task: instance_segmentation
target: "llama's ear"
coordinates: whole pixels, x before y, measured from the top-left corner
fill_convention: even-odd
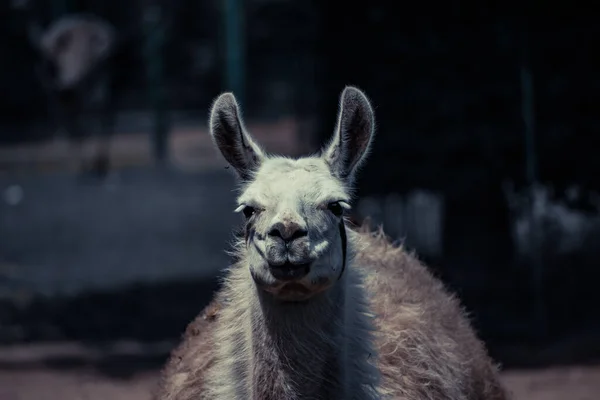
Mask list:
[[[254,172],[258,169],[264,158],[264,153],[245,130],[239,107],[233,93],[223,93],[217,98],[212,107],[209,120],[210,132],[214,142],[230,165],[235,169],[238,174],[243,180],[247,180],[251,179]]]
[[[343,91],[340,98],[340,105],[336,129],[330,144],[326,148],[323,155],[325,160],[329,165],[333,174],[348,183],[352,183],[356,171],[363,161],[368,152],[375,128],[373,111],[369,101],[365,94],[355,87],[348,86]]]

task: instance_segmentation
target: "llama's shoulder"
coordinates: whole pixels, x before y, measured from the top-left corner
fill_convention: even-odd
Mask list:
[[[427,266],[418,259],[415,254],[406,250],[403,246],[394,244],[381,231],[371,232],[364,230],[356,231],[355,242],[359,244],[355,257],[355,265],[362,269],[366,288],[371,295],[371,305],[379,316],[379,320],[389,324],[392,329],[409,327],[413,330],[419,329],[429,333],[433,327],[449,331],[453,329],[471,331],[466,314],[459,301],[430,270]],[[453,337],[455,332],[449,332]]]
[[[470,326],[468,317],[459,302],[415,255],[390,242],[381,231],[373,233],[363,229],[353,233],[354,240],[357,244],[356,265],[364,270],[365,285],[371,296],[371,307],[376,316],[377,338],[377,350],[379,354],[379,367],[383,378],[382,391],[394,398],[443,399],[465,400],[470,398],[505,399],[505,395],[498,382],[497,372],[484,347]]]
[[[434,276],[429,268],[418,259],[414,252],[407,251],[403,246],[392,243],[384,233],[382,229],[373,232],[363,227],[353,232],[353,237],[356,249],[355,257],[356,265],[362,269],[366,277],[366,285],[368,289],[386,293],[390,297],[394,298],[403,302],[420,303],[427,305],[437,300],[443,301],[444,304],[435,304],[436,307],[444,306],[448,303],[453,308],[455,300],[445,288],[441,281]]]
[[[158,390],[155,398],[162,400],[184,400],[201,399],[206,373],[215,361],[214,331],[224,305],[220,291],[212,301],[187,327],[180,343],[172,352],[163,370]]]

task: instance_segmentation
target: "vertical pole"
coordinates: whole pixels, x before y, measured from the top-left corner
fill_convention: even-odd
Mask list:
[[[154,121],[152,139],[153,154],[156,162],[161,165],[165,162],[167,157],[168,133],[169,128],[164,89],[163,73],[164,69],[162,52],[164,48],[165,38],[165,29],[162,23],[161,8],[159,2],[152,1],[144,8],[144,18],[146,29],[146,68],[149,97],[154,116]]]
[[[522,104],[522,114],[525,127],[526,172],[526,177],[529,184],[534,185],[537,179],[535,141],[535,126],[534,111],[533,88],[533,79],[530,68],[526,60],[521,67]]]
[[[53,20],[60,18],[66,14],[71,11],[69,1],[67,0],[55,0],[52,2],[52,6]]]
[[[243,26],[243,9],[242,0],[223,0],[224,9],[223,12],[225,32],[225,62],[226,66],[225,83],[226,90],[234,92],[239,102],[244,104],[245,88],[245,81],[244,77],[245,65],[245,52]]]
[[[534,299],[534,310],[536,326],[536,330],[542,335],[546,335],[546,314],[543,290],[544,269],[543,260],[541,254],[541,230],[535,210],[535,187],[538,180],[537,173],[537,157],[535,147],[535,120],[533,78],[531,71],[529,52],[529,44],[527,40],[523,40],[523,47],[521,71],[522,106],[522,115],[525,131],[526,170],[525,171],[526,177],[529,187],[529,215],[532,271],[532,275]]]
[[[332,11],[338,6],[337,1],[320,1],[314,3],[317,18],[316,22],[317,26],[317,34],[319,39],[315,41],[316,65],[316,110],[316,134],[311,136],[310,141],[311,148],[320,148],[330,138],[335,126],[334,116],[336,115],[338,106],[337,101],[338,91],[343,88],[343,84],[338,85],[344,78],[334,73],[336,66],[334,63],[339,61],[333,52],[335,48],[336,35],[340,35],[340,28],[335,25],[338,20]]]

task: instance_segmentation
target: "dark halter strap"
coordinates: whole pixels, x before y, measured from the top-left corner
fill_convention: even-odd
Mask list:
[[[345,271],[347,260],[347,235],[343,218],[341,220],[340,218],[339,228],[341,240],[342,248],[342,266],[340,274],[338,278],[338,281],[342,277]]]

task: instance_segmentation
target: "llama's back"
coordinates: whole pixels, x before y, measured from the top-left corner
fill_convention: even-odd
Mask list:
[[[394,246],[380,233],[375,234],[363,230],[354,234],[356,242],[363,244],[357,255],[357,265],[366,266],[366,287],[372,295],[372,306],[375,313],[378,333],[377,346],[380,359],[379,365],[382,376],[382,393],[386,398],[399,399],[437,399],[468,400],[472,399],[503,400],[507,397],[499,382],[497,369],[488,356],[484,345],[478,340],[459,302],[444,289],[443,284],[430,273],[415,257],[398,247]]]
[[[155,394],[154,399],[159,400],[197,400],[204,399],[204,388],[206,377],[206,373],[215,361],[215,345],[213,337],[220,309],[222,305],[219,293],[198,317],[189,324],[179,345],[172,352],[162,372],[158,389]]]

